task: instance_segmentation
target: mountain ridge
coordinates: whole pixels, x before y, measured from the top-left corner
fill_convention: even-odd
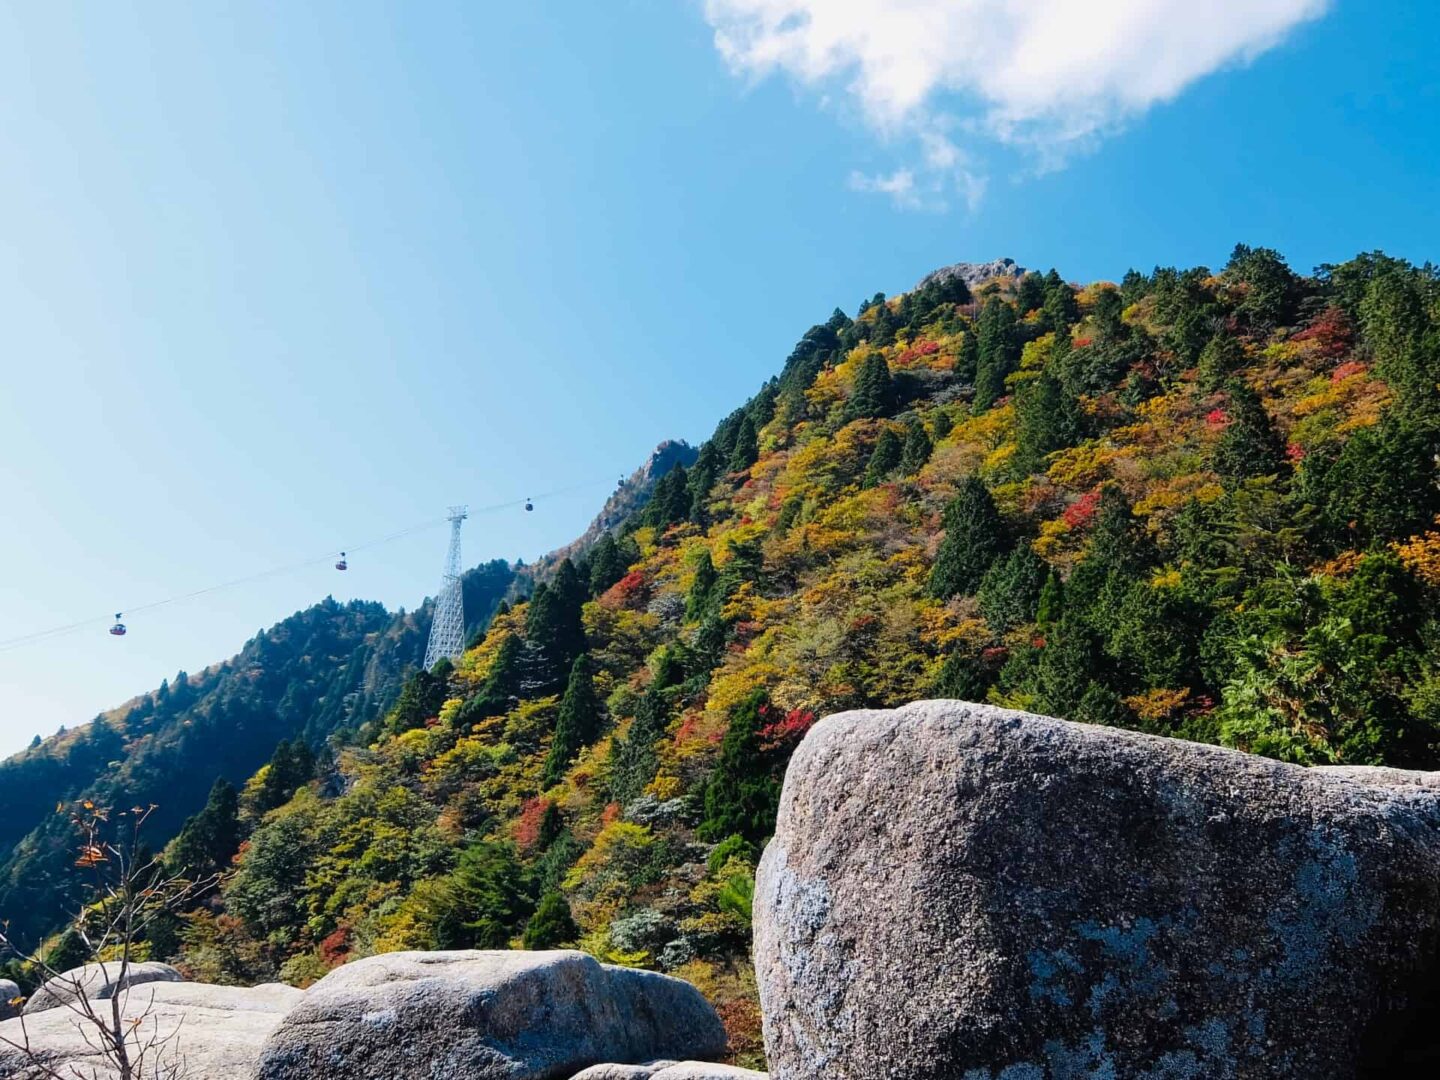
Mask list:
[[[308,983],[345,960],[397,949],[577,945],[604,961],[660,968],[687,977],[718,1002],[740,1059],[752,1062],[760,1047],[748,933],[756,856],[771,830],[788,755],[818,715],[941,696],[1218,744],[1295,762],[1430,767],[1440,761],[1440,483],[1440,273],[1372,252],[1304,276],[1271,250],[1238,245],[1223,269],[1162,267],[1076,288],[1053,270],[969,285],[959,271],[812,325],[771,380],[720,422],[689,463],[666,469],[647,501],[505,606],[455,665],[411,676],[393,708],[335,753],[336,784],[306,783],[241,822],[229,880],[166,953],[206,981]]]

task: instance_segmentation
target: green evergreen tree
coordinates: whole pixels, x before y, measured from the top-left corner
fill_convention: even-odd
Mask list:
[[[586,647],[581,611],[587,592],[569,558],[562,560],[551,582],[538,585],[531,598],[526,617],[526,639],[530,650],[533,675],[525,689],[542,694],[552,692],[560,686],[575,659]]]
[[[560,892],[551,890],[543,895],[535,912],[527,924],[523,936],[523,947],[528,950],[547,950],[574,942],[580,937],[580,931],[573,919],[569,903]]]
[[[500,642],[488,673],[477,692],[462,705],[453,718],[455,729],[463,731],[482,719],[505,714],[515,705],[523,686],[523,645],[515,634],[507,634]]]
[[[436,716],[447,695],[448,674],[444,677],[423,669],[412,672],[402,685],[400,693],[383,721],[383,730],[392,734],[399,734],[423,725],[428,720]]]
[[[691,655],[696,676],[707,675],[723,661],[727,644],[730,636],[730,628],[717,612],[713,610],[704,615],[696,631],[692,642]]]
[[[990,627],[997,632],[1003,632],[1033,619],[1050,571],[1044,560],[1036,554],[1028,543],[1020,543],[1006,556],[997,560],[986,573],[979,587],[978,598],[980,609]]]
[[[1023,475],[1039,471],[1049,453],[1077,445],[1083,437],[1084,417],[1077,400],[1064,389],[1059,380],[1047,370],[1024,387],[1016,396],[1017,450],[1013,460],[1016,470]]]
[[[908,422],[900,464],[901,472],[908,477],[918,473],[928,461],[934,448],[922,423],[916,418]]]
[[[1107,485],[1104,489],[1085,555],[1076,566],[1065,586],[1066,621],[1084,624],[1104,638],[1112,631],[1119,616],[1119,609],[1132,583],[1144,577],[1155,559],[1153,547],[1135,521],[1130,505],[1117,485]]]
[[[754,867],[757,860],[757,852],[755,846],[738,834],[732,834],[714,846],[706,859],[706,868],[709,875],[713,876],[720,872],[731,859],[738,859]]]
[[[1157,320],[1166,326],[1161,338],[1163,345],[1175,355],[1181,368],[1194,364],[1202,348],[1212,335],[1215,320],[1221,313],[1208,284],[1209,268],[1197,267],[1180,273],[1173,268],[1157,268],[1152,278],[1152,293],[1154,297],[1154,313]]]
[[[542,852],[547,851],[565,831],[565,825],[563,815],[558,804],[553,802],[546,802],[538,828],[535,844],[537,850]]]
[[[843,415],[847,421],[864,418],[886,417],[893,406],[893,385],[888,365],[882,354],[873,351],[862,360]]]
[[[1098,658],[1094,642],[1084,627],[1070,620],[1064,620],[1046,639],[1045,646],[1040,651],[1035,671],[1036,710],[1042,713],[1064,719],[1074,718],[1092,681]]]
[[[235,787],[222,776],[213,785],[205,807],[187,820],[167,852],[167,864],[175,872],[196,880],[228,867],[240,844],[239,799]]]
[[[1092,316],[1099,340],[1106,345],[1125,339],[1129,330],[1122,319],[1125,306],[1120,291],[1112,287],[1105,287],[1096,292],[1092,312]]]
[[[625,576],[630,564],[629,554],[609,531],[605,531],[591,551],[589,582],[591,594],[599,596]],[[688,496],[685,510],[688,515]]]
[[[881,483],[900,466],[903,456],[903,447],[899,438],[892,429],[887,427],[881,433],[873,450],[862,479],[862,488],[869,489]]]
[[[545,787],[553,786],[563,777],[571,762],[582,749],[595,741],[599,734],[603,717],[602,705],[596,693],[588,656],[583,654],[574,661],[560,706],[552,745],[545,762],[542,782]]]
[[[662,532],[671,525],[689,520],[692,500],[687,481],[688,475],[684,467],[678,464],[656,482],[649,501],[642,515],[643,522]]]
[[[978,321],[977,346],[978,351],[973,408],[976,413],[985,412],[1006,394],[1005,380],[1015,369],[1019,359],[1020,347],[1014,308],[997,297],[992,297],[982,310]]]
[[[1134,580],[1121,592],[1104,638],[1104,651],[1110,659],[1115,682],[1137,689],[1163,689],[1196,684],[1200,681],[1199,658],[1200,641],[1212,613],[1197,605],[1184,590],[1156,589],[1145,580]]]
[[[695,573],[686,597],[686,618],[693,621],[700,618],[710,609],[715,596],[717,575],[709,549],[702,549],[695,563]]]
[[[947,656],[941,668],[935,691],[937,697],[974,702],[984,702],[995,679],[995,672],[988,667],[980,654],[965,648],[958,648]]]
[[[1071,328],[1079,318],[1079,310],[1074,291],[1060,276],[1053,267],[1046,276],[1043,310],[1045,328],[1055,333],[1057,348],[1063,342],[1065,346],[1069,345]]]
[[[736,430],[733,447],[730,454],[728,464],[729,470],[733,473],[746,472],[758,459],[759,453],[757,432],[754,424],[747,414],[741,418]]]
[[[1080,723],[1113,727],[1128,726],[1129,715],[1119,694],[1100,682],[1092,680],[1082,696],[1071,719]]]
[[[1253,477],[1273,475],[1285,468],[1285,446],[1255,392],[1244,383],[1233,381],[1227,385],[1227,407],[1228,423],[1216,447],[1214,458],[1215,469],[1223,477],[1230,480],[1241,480]]]
[[[1389,267],[1373,277],[1366,288],[1358,312],[1364,339],[1375,358],[1377,374],[1387,382],[1395,394],[1402,411],[1413,417],[1434,420],[1440,413],[1440,334],[1426,309],[1436,310],[1433,279],[1429,287],[1431,295],[1428,299],[1420,275],[1409,268]]]
[[[455,870],[448,877],[443,899],[435,918],[436,947],[440,949],[507,949],[511,937],[532,912],[533,906],[523,873],[512,847],[508,844],[481,842],[462,851]]]
[[[298,788],[315,778],[315,758],[308,745],[301,740],[292,741],[282,739],[277,745],[263,777],[256,796],[256,809],[262,814],[281,805],[290,799]],[[423,675],[429,678],[428,673],[419,672],[411,679],[412,684]]]
[[[655,776],[659,763],[655,745],[664,738],[670,717],[670,704],[663,692],[651,686],[640,696],[631,726],[624,738],[618,739],[612,744],[609,782],[613,799],[623,806],[636,799]]]
[[[1246,357],[1240,342],[1232,335],[1221,333],[1211,338],[1201,351],[1197,367],[1197,380],[1202,390],[1213,392],[1224,386],[1234,372],[1244,365]]]
[[[935,412],[932,422],[933,438],[937,443],[945,439],[953,429],[953,421],[949,413],[944,407]]]
[[[1045,278],[1036,271],[1029,271],[1020,279],[1016,294],[1016,310],[1023,315],[1043,307],[1046,297]]]
[[[1320,538],[1333,548],[1364,547],[1379,541],[1399,540],[1422,531],[1440,512],[1440,470],[1435,462],[1440,451],[1440,438],[1434,428],[1388,415],[1377,425],[1353,433],[1337,454],[1316,454],[1306,458],[1301,471],[1301,488],[1308,502],[1319,510],[1317,528]]]
[[[689,512],[689,520],[697,524],[705,524],[708,519],[708,501],[710,493],[722,472],[722,463],[717,450],[712,442],[708,442],[702,446],[698,456],[687,477],[687,485],[690,499]]]
[[[898,316],[890,310],[889,305],[884,302],[876,306],[868,340],[877,347],[883,347],[893,344],[902,325]]]
[[[962,337],[954,369],[956,378],[963,383],[974,383],[977,376],[979,359],[978,334],[976,327],[972,325],[967,327]]]
[[[1064,611],[1064,587],[1060,577],[1052,568],[1047,575],[1037,606],[1036,621],[1040,627],[1045,628],[1059,621]]]
[[[1295,314],[1295,305],[1299,292],[1299,281],[1280,255],[1269,248],[1251,248],[1247,245],[1236,244],[1223,275],[1226,280],[1244,284],[1244,294],[1236,309],[1236,314],[1252,327],[1263,330],[1291,323]]]
[[[973,593],[979,586],[986,571],[1009,547],[1009,534],[990,494],[978,476],[970,474],[944,513],[945,537],[940,546],[929,582],[929,594],[940,599]]]
[[[722,741],[719,761],[705,790],[703,819],[697,831],[701,839],[714,842],[735,833],[758,845],[773,832],[779,797],[779,784],[761,749],[759,732],[763,725],[762,711],[768,700],[764,691],[756,691],[732,708],[728,729]]]
[[[652,685],[659,691],[682,683],[689,668],[688,651],[682,642],[674,641],[663,646],[653,654],[652,662],[653,676]]]
[[[1120,293],[1123,305],[1127,307],[1136,303],[1150,293],[1152,289],[1152,283],[1149,278],[1132,268],[1127,271],[1121,280]]]

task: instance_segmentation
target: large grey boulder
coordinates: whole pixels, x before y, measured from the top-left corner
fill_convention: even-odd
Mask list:
[[[123,987],[132,987],[155,982],[181,982],[184,978],[175,968],[160,962],[130,963],[126,968],[116,961],[86,965],[69,970],[46,981],[26,1002],[23,1012],[28,1016],[78,1001],[82,993],[90,1001],[106,1000]]]
[[[717,1014],[694,987],[681,980],[651,972],[606,966],[579,952],[460,951],[395,953],[370,957],[332,971],[314,985],[266,1043],[256,1074],[257,1080],[432,1080],[451,1076],[468,1080],[545,1080],[568,1077],[593,1063],[722,1056],[727,1040]]]
[[[574,1075],[570,1080],[649,1080],[662,1069],[678,1063],[671,1061],[656,1061],[638,1064],[622,1064],[608,1063],[593,1065]]]
[[[15,982],[5,979],[0,979],[0,1021],[8,1019],[19,1014],[19,1008],[10,1003],[22,996],[19,986]]]
[[[755,902],[755,956],[770,1067],[777,1080],[1040,1080],[1045,1077],[1178,1078],[1324,1078],[1434,1075],[1440,1053],[1440,795],[1412,782],[1382,787],[1359,776],[1307,770],[1226,750],[959,702],[921,702],[899,710],[843,713],[824,720],[803,740],[788,769],[775,837],[761,858]]]
[[[166,1069],[175,1065],[174,1074],[188,1080],[248,1080],[266,1037],[302,996],[299,990],[275,983],[250,989],[189,983],[154,982],[133,987],[123,1000],[123,1018],[142,1018],[126,1042],[131,1055],[148,1043],[154,1046],[149,1055],[154,1076],[172,1075]],[[46,1075],[33,1061],[5,1043],[27,1044],[53,1074],[90,1080],[109,1080],[119,1075],[108,1060],[96,1051],[98,1032],[70,1008],[55,1008],[36,1015],[0,1022],[0,1077],[28,1080]]]
[[[682,1062],[659,1061],[636,1065],[610,1064],[595,1065],[575,1075],[571,1080],[768,1080],[768,1074],[725,1064],[690,1061]]]

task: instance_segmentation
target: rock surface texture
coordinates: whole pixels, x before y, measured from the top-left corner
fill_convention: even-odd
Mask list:
[[[608,1064],[595,1065],[576,1074],[570,1080],[768,1080],[768,1074],[723,1064],[691,1061],[683,1062],[657,1061],[638,1065]]]
[[[11,1018],[19,1013],[18,1007],[11,1005],[11,1001],[19,998],[21,994],[19,986],[11,980],[0,979],[0,1021]]]
[[[569,1076],[595,1063],[720,1056],[725,1051],[725,1031],[712,1007],[690,983],[651,972],[603,966],[582,952],[465,952],[392,953],[368,958],[332,971],[312,987],[265,1044],[255,1075],[258,1080],[395,1080],[463,1077],[467,1080],[543,1080]]]
[[[89,1001],[107,1000],[118,990],[126,986],[133,987],[156,982],[180,982],[184,979],[176,969],[167,964],[156,962],[132,963],[123,972],[120,963],[111,962],[103,964],[91,964],[69,970],[45,982],[25,1004],[24,1013],[29,1016],[79,1000],[82,991]]]
[[[146,1076],[177,1076],[187,1080],[248,1080],[266,1038],[302,995],[301,991],[275,983],[250,989],[189,983],[154,982],[132,988],[124,1003],[124,1017],[145,1017],[127,1043],[132,1056],[145,1043],[154,1043]],[[109,1080],[120,1075],[96,1049],[98,1034],[70,1009],[62,1007],[25,1017],[23,1030],[19,1018],[0,1023],[0,1039],[19,1044],[26,1040],[53,1075],[97,1080]],[[0,1078],[23,1080],[46,1075],[24,1055],[0,1043]]]
[[[755,951],[770,1068],[777,1080],[1041,1080],[1046,1077],[1167,1078],[1334,1078],[1435,1075],[1440,1056],[1440,794],[1410,779],[1303,769],[1221,749],[957,702],[922,702],[894,711],[834,715],[813,728],[793,758],[785,783],[776,836],[761,859],[755,903]]]
[[[969,288],[975,288],[997,278],[1018,281],[1027,272],[1010,257],[984,262],[962,262],[939,268],[925,275],[914,288],[921,289],[932,284],[944,284],[956,278],[962,279]]]

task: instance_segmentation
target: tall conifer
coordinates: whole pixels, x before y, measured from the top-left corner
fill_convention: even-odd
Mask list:
[[[881,434],[873,450],[862,480],[862,488],[868,489],[880,484],[900,465],[903,454],[903,447],[899,438],[892,429],[886,428]]]
[[[944,512],[945,537],[940,546],[929,582],[929,593],[941,599],[974,593],[989,568],[1009,547],[1007,530],[992,497],[978,476],[971,474]]]
[[[1005,378],[1014,371],[1019,355],[1019,343],[1014,309],[1007,303],[997,297],[992,297],[986,304],[978,320],[977,343],[977,367],[973,407],[977,413],[987,410],[1005,394]]]
[[[860,364],[845,412],[846,420],[887,416],[893,404],[893,390],[891,377],[886,359],[879,352],[871,352]]]
[[[543,782],[546,787],[552,786],[562,778],[570,763],[580,751],[598,737],[602,719],[602,707],[595,689],[588,657],[583,654],[574,661],[560,706],[554,738],[544,766]]]

